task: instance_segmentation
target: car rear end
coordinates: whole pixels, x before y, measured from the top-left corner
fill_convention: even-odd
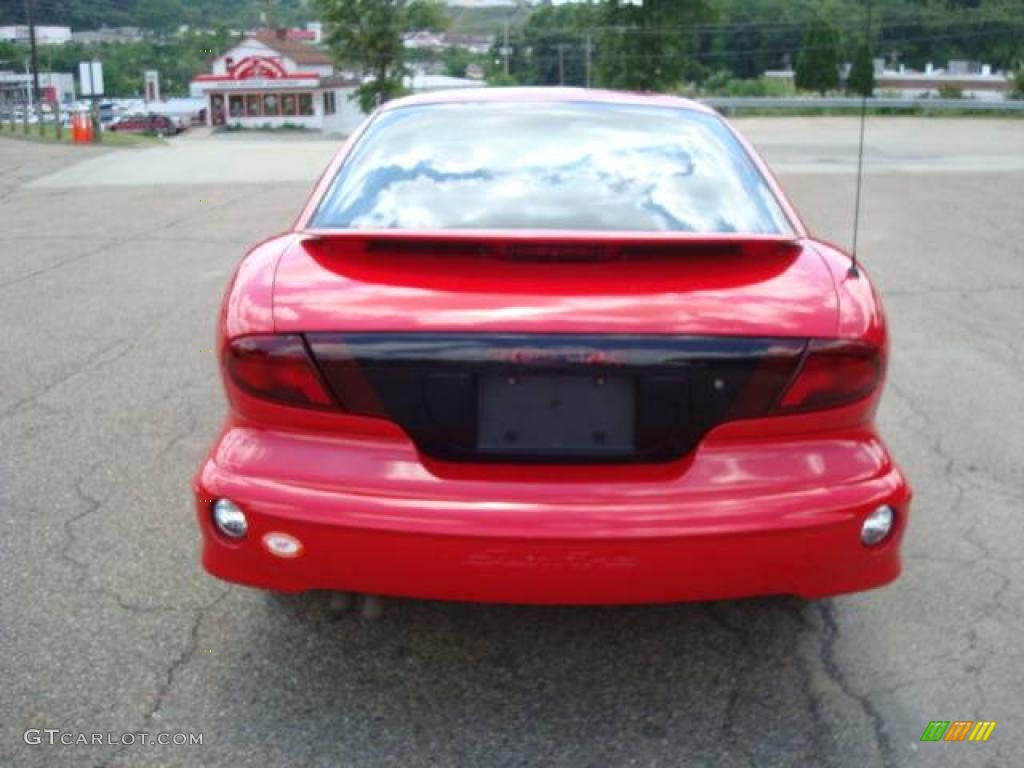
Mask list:
[[[676,102],[528,93],[462,103],[407,101],[385,108],[329,170],[293,231],[258,246],[240,266],[222,305],[220,346],[230,413],[195,482],[206,569],[224,579],[279,590],[329,589],[430,598],[525,603],[637,603],[785,594],[815,597],[876,587],[896,578],[910,491],[873,426],[887,355],[884,319],[866,275],[850,276],[844,255],[809,238],[763,166],[717,116]]]

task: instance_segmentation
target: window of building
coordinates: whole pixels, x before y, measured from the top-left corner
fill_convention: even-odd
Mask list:
[[[257,94],[249,94],[245,96],[246,108],[246,116],[259,116],[261,113],[261,97]]]
[[[263,116],[277,116],[279,113],[279,98],[277,94],[268,93],[263,96]]]
[[[312,93],[300,93],[298,96],[298,112],[300,115],[309,116],[314,114],[313,108]]]
[[[242,117],[244,113],[244,109],[243,96],[236,94],[229,95],[229,112],[231,117],[235,118]]]
[[[323,98],[324,114],[327,115],[334,114],[336,110],[335,93],[334,91],[323,91]]]
[[[293,116],[297,115],[297,99],[295,94],[284,94],[281,98],[282,114],[288,116]]]

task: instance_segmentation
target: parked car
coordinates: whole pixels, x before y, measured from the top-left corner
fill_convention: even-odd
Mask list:
[[[153,133],[159,136],[175,135],[181,132],[182,128],[174,119],[163,115],[138,113],[115,118],[106,129],[117,132]]]
[[[439,599],[525,603],[644,603],[786,594],[812,598],[879,587],[897,578],[911,491],[874,425],[889,353],[885,317],[868,275],[838,248],[812,236],[753,148],[720,115],[697,103],[670,97],[555,89],[485,89],[409,97],[384,104],[331,163],[292,228],[255,246],[239,264],[221,306],[217,347],[230,411],[193,484],[206,570],[223,579],[282,592],[325,590]]]

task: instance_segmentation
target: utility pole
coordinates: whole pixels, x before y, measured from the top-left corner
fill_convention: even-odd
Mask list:
[[[42,112],[40,104],[40,92],[37,50],[36,33],[34,19],[34,5],[33,0],[25,0],[25,4],[26,18],[29,30],[31,67],[33,78],[33,89],[32,98],[39,114],[40,126],[40,130],[42,127]]]
[[[588,32],[586,35],[585,44],[585,87],[589,89],[592,85],[592,34]]]
[[[504,39],[502,51],[503,55],[503,66],[504,74],[507,78],[510,74],[509,69],[510,65],[509,58],[510,54],[509,45],[509,23],[508,18],[505,18],[503,26],[504,30]]]

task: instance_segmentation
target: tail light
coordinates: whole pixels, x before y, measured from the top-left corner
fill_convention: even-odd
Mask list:
[[[868,344],[830,341],[812,341],[797,375],[781,399],[777,410],[784,413],[832,408],[852,403],[871,394],[880,383],[884,370],[884,358],[880,349]]]
[[[225,366],[231,381],[244,391],[253,396],[290,405],[319,408],[335,408],[335,402],[321,382],[319,373],[311,359],[301,335],[276,335],[241,337],[230,342],[225,352]]]

